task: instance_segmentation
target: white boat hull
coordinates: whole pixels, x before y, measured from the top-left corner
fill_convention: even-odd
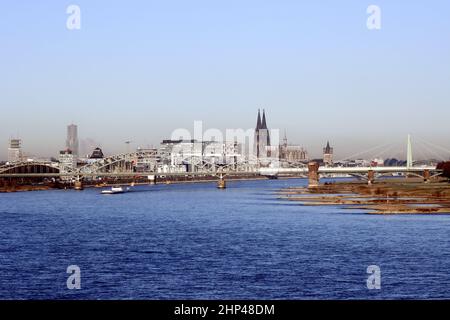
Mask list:
[[[107,190],[103,190],[102,189],[101,194],[121,194],[126,192],[129,191],[130,188],[127,188],[125,189],[121,187],[112,187],[111,189]]]

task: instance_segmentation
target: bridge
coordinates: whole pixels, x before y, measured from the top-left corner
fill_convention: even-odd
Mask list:
[[[426,182],[435,177],[440,175],[440,171],[433,167],[429,166],[413,167],[409,168],[405,167],[319,167],[317,162],[308,163],[308,167],[292,168],[256,168],[251,170],[239,171],[220,167],[215,171],[169,172],[160,172],[152,171],[134,172],[130,171],[118,172],[83,172],[77,171],[65,173],[61,173],[53,167],[49,167],[48,164],[39,164],[39,168],[52,168],[46,172],[11,172],[0,167],[0,179],[3,178],[69,178],[80,182],[84,178],[103,178],[107,177],[124,178],[151,177],[154,179],[158,177],[193,177],[204,176],[217,177],[219,181],[230,175],[237,176],[248,176],[252,175],[256,176],[277,177],[281,175],[287,175],[304,177],[308,177],[309,181],[309,187],[314,187],[319,185],[320,176],[335,175],[342,174],[366,180],[371,185],[376,178],[396,173],[402,173],[406,175],[420,177]],[[28,164],[18,168],[29,168],[36,165],[31,166]]]
[[[187,177],[216,177],[224,186],[224,180],[226,176],[242,177],[247,176],[265,176],[271,178],[287,175],[293,176],[308,177],[309,187],[315,187],[319,185],[320,177],[343,175],[350,176],[365,180],[371,185],[377,178],[397,173],[421,178],[426,182],[440,174],[436,167],[428,166],[413,166],[411,141],[408,136],[407,155],[407,166],[385,167],[374,166],[362,167],[339,167],[319,166],[317,162],[303,163],[293,163],[281,162],[277,159],[268,167],[261,166],[255,158],[245,161],[225,164],[212,162],[201,156],[187,156],[181,162],[191,169],[187,171],[167,171],[161,170],[161,163],[169,161],[169,155],[159,154],[155,151],[143,151],[114,155],[92,162],[71,170],[60,172],[59,168],[56,163],[35,161],[29,162],[19,162],[0,166],[0,179],[60,179],[68,181],[75,181],[80,185],[82,180],[91,179],[114,178],[125,179],[147,178],[155,180],[162,177],[166,178]],[[136,170],[136,162],[144,158],[150,160],[144,170]]]
[[[389,176],[393,174],[403,174],[406,176],[414,176],[419,178],[423,178],[424,182],[427,182],[431,179],[438,176],[442,173],[433,166],[407,167],[319,167],[318,163],[312,162],[308,164],[308,168],[280,168],[276,169],[270,168],[260,168],[258,173],[264,176],[278,176],[284,174],[295,174],[307,176],[309,180],[309,187],[318,187],[320,176],[324,176],[343,175],[352,176],[359,179],[365,180],[371,185],[376,179],[385,176]]]

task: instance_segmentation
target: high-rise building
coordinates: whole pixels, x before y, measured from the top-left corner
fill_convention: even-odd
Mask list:
[[[257,120],[257,124],[255,129],[254,142],[254,153],[257,158],[264,158],[270,155],[267,147],[270,146],[270,136],[266,121],[265,111],[263,108],[263,114],[261,120],[260,110],[258,110]]]
[[[327,144],[325,148],[323,148],[323,161],[325,165],[333,165],[333,149],[330,145],[329,141],[327,141]]]
[[[8,162],[17,162],[21,161],[23,157],[22,155],[21,140],[19,139],[10,139],[9,143],[8,154]]]
[[[77,158],[79,154],[79,147],[78,136],[77,127],[75,124],[71,124],[67,126],[67,133],[66,148],[72,151],[73,157]]]

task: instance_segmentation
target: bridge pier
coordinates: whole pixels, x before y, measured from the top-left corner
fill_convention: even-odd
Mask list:
[[[217,184],[217,188],[221,189],[225,189],[226,187],[226,182],[223,175],[221,174],[219,178],[219,180]]]
[[[150,175],[149,174],[148,179],[151,185],[152,184],[156,184],[157,177],[155,176],[157,175]]]
[[[425,184],[426,183],[428,183],[431,177],[430,170],[426,169],[423,172],[423,176]]]
[[[308,188],[312,188],[320,186],[319,185],[319,164],[316,162],[309,162],[308,165]]]
[[[368,184],[370,185],[374,183],[375,177],[375,172],[373,170],[369,170],[368,173]]]
[[[77,177],[76,181],[74,183],[74,189],[77,190],[83,190],[83,186],[82,181],[80,177]]]

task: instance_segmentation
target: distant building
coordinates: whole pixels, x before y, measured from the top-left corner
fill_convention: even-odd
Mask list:
[[[8,154],[8,162],[18,162],[23,160],[23,156],[22,152],[21,141],[20,139],[10,139],[9,143]]]
[[[158,151],[156,148],[148,148],[146,149],[140,148],[137,149],[137,154],[136,158],[132,160],[134,167],[137,172],[145,172],[156,171],[158,160],[159,162]]]
[[[70,172],[77,167],[77,161],[75,157],[70,149],[67,149],[59,152],[59,165],[60,173],[65,173]]]
[[[183,171],[189,171],[190,169],[187,163],[194,159],[201,161],[202,156],[203,152],[203,143],[194,139],[189,140],[163,140],[158,151],[158,152],[164,160],[163,165],[166,165],[170,167],[170,170]]]
[[[92,164],[100,161],[104,159],[104,155],[101,148],[98,147],[94,149],[90,155],[88,155],[87,159],[84,160],[84,163],[88,164]]]
[[[98,142],[91,138],[85,138],[83,139],[79,139],[79,152],[78,156],[81,157],[85,158],[89,158],[91,152],[97,147],[101,147],[101,143]]]
[[[254,142],[254,155],[258,158],[265,158],[270,156],[270,148],[266,148],[270,146],[270,136],[266,121],[265,110],[263,109],[262,120],[260,114],[260,110],[258,110],[257,120],[257,124],[255,129]]]
[[[384,166],[385,161],[383,161],[385,160],[380,158],[376,158],[372,160],[370,166],[373,167],[377,167]]]
[[[279,158],[281,161],[294,162],[301,162],[306,161],[308,160],[308,156],[307,152],[303,147],[299,146],[292,145],[288,145],[287,137],[285,133],[285,135],[283,141],[283,145],[282,143],[279,147]]]
[[[98,147],[94,149],[92,153],[89,157],[89,159],[103,159],[104,157],[104,155],[101,149],[101,148]]]
[[[240,153],[242,149],[242,145],[236,142],[203,141],[199,141],[194,139],[195,140],[163,140],[158,150],[158,160],[161,166],[159,168],[161,172],[182,172],[191,171],[193,162],[199,165],[215,165],[236,164],[242,161],[242,154]]]
[[[384,166],[392,167],[393,166],[406,166],[406,160],[399,160],[395,158],[389,158],[385,160],[384,161]],[[429,165],[429,163],[425,163],[425,165]]]
[[[77,125],[73,124],[71,124],[67,126],[67,133],[66,148],[72,151],[72,153],[76,159],[79,155],[79,143],[78,138]]]
[[[323,148],[323,162],[325,165],[329,165],[329,166],[333,165],[333,148],[331,147],[329,142],[327,142],[327,144],[325,148]]]

